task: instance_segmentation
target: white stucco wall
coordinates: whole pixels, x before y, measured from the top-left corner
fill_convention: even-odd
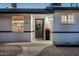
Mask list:
[[[51,32],[50,35],[51,34],[51,36],[50,36],[51,38],[50,39],[52,40],[53,39],[52,31],[53,31],[53,20],[49,20],[54,18],[50,18],[48,19],[48,17],[50,17],[52,15],[53,16],[53,14],[0,14],[0,31],[12,31],[12,16],[18,16],[21,15],[24,16],[24,30],[25,32],[18,32],[18,33],[15,33],[15,32],[0,32],[0,42],[19,42],[20,41],[20,42],[23,42],[24,41],[24,42],[31,41],[35,39],[35,20],[36,18],[43,18],[44,19],[44,29],[49,27]],[[44,39],[45,39],[45,34],[44,34]],[[48,20],[46,21],[46,20]],[[44,32],[44,33],[46,33]]]
[[[52,40],[53,38],[52,34],[53,28],[52,24],[53,26],[53,17],[52,18],[48,19],[48,17],[52,15],[52,16],[54,15],[52,14],[32,14],[32,18],[31,29],[32,30],[34,31],[32,34],[32,40],[34,40],[35,39],[35,19],[44,19],[44,31],[45,29],[45,28],[49,28],[51,32],[50,34],[51,34],[50,38],[51,37],[50,39]],[[44,40],[45,38],[45,30],[44,32]]]
[[[68,10],[60,11],[62,10],[58,11],[55,11],[54,14],[54,22],[53,20],[54,26],[54,30],[55,32],[57,31],[64,32],[62,31],[69,32],[67,31],[74,32],[79,32],[79,11],[71,10],[66,11]],[[79,44],[79,33],[57,33],[53,33],[54,37],[54,42],[57,44]],[[61,24],[61,15],[63,14],[73,14],[74,16],[74,18],[76,22],[73,24],[69,24],[65,25]]]
[[[22,41],[20,42],[25,41],[23,42],[31,41],[31,31],[30,33],[31,29],[31,18],[29,14],[0,14],[0,37],[0,42],[17,42]],[[12,16],[19,16],[20,15],[24,16],[24,31],[27,31],[25,32],[1,32],[2,31],[12,31]]]

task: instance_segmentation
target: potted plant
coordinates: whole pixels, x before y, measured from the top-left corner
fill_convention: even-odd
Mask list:
[[[45,30],[45,36],[46,40],[50,40],[50,30],[51,29],[47,28]]]

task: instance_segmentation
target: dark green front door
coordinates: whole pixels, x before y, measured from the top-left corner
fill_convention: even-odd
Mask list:
[[[38,38],[43,38],[44,36],[44,19],[35,19],[35,37]]]

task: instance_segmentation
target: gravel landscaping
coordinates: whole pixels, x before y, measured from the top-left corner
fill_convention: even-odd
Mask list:
[[[52,46],[47,47],[40,52],[37,56],[79,56],[79,46],[56,46],[50,45]]]

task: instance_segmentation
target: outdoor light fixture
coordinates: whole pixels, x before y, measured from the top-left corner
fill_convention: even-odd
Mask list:
[[[50,23],[51,20],[53,20],[53,15],[48,15],[46,18],[46,23]]]

